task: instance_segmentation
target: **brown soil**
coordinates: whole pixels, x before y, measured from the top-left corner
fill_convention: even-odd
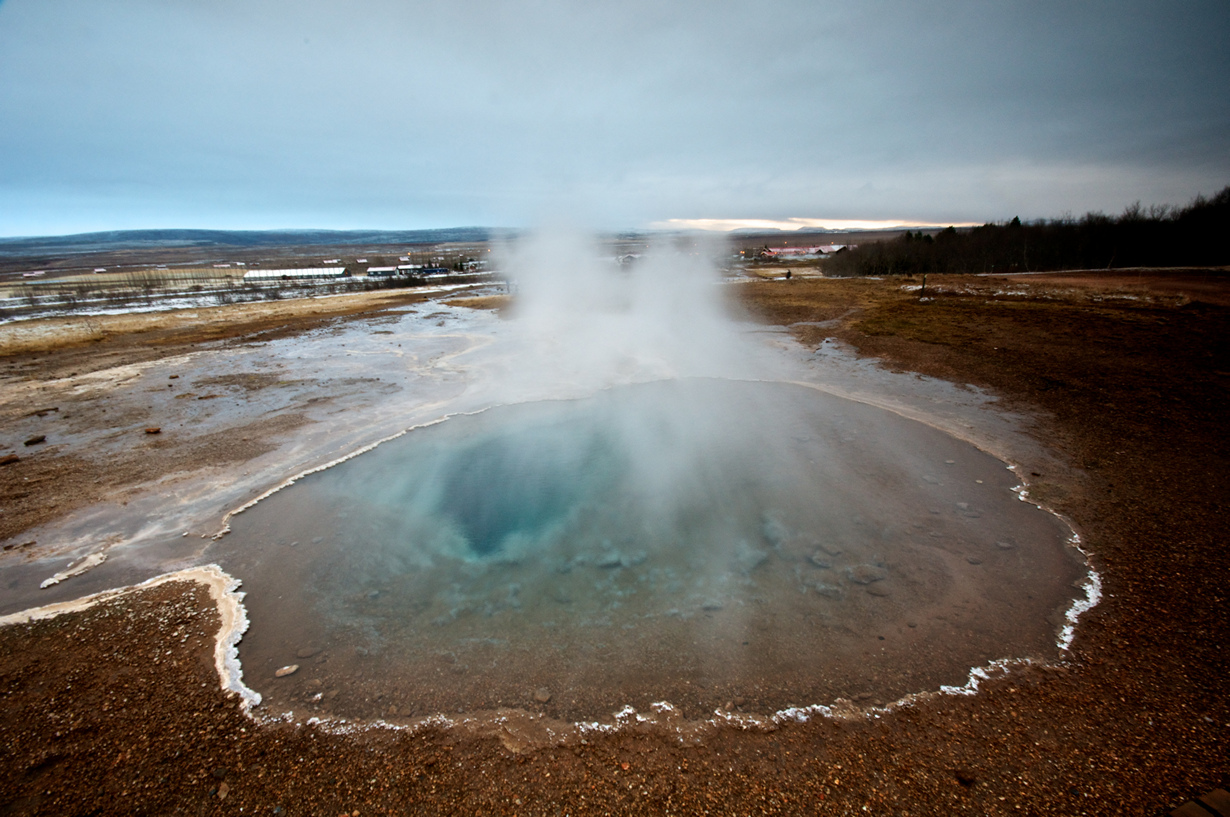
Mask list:
[[[929,279],[927,302],[894,281],[794,281],[745,284],[746,308],[765,321],[788,324],[806,345],[835,336],[898,367],[983,386],[1041,417],[1039,435],[1073,462],[1074,473],[1039,476],[1059,509],[1073,518],[1103,577],[1106,599],[1083,620],[1066,665],[1020,671],[986,684],[978,696],[936,698],[890,715],[785,725],[771,732],[713,731],[698,745],[683,746],[669,732],[637,727],[581,743],[511,752],[500,740],[451,731],[328,733],[316,727],[256,726],[218,688],[208,640],[218,621],[201,589],[167,586],[49,621],[0,629],[0,814],[101,814],[138,813],[397,814],[833,813],[910,814],[1159,814],[1204,791],[1230,783],[1226,594],[1230,578],[1225,557],[1227,444],[1223,425],[1230,381],[1226,295],[1146,289],[1144,299],[1107,298],[1122,282],[1112,280],[1076,285],[1025,277]],[[57,351],[27,368],[86,366],[109,347]],[[53,475],[44,483],[51,498],[65,493]],[[256,323],[250,331],[295,331],[291,327]]]

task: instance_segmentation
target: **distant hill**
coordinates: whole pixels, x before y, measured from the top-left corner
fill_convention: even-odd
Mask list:
[[[43,254],[80,254],[122,250],[161,249],[181,247],[247,248],[318,245],[335,247],[348,245],[429,244],[484,241],[507,232],[483,227],[461,227],[425,230],[393,231],[369,230],[282,230],[248,231],[181,229],[124,230],[87,233],[63,236],[0,238],[0,259]]]

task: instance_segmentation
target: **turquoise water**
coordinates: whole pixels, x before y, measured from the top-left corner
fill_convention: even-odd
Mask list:
[[[929,427],[799,386],[692,379],[621,388],[586,399],[503,407],[418,429],[286,489],[235,518],[218,557],[244,581],[253,626],[240,647],[246,674],[272,705],[313,712],[419,715],[513,706],[543,707],[562,717],[597,717],[624,704],[669,700],[695,715],[736,700],[757,711],[857,695],[884,700],[944,683],[963,683],[969,668],[996,658],[1054,651],[1055,612],[1069,603],[1081,567],[1064,543],[1069,531],[1054,517],[1017,499],[1015,478],[1000,461]],[[292,680],[272,679],[273,668],[304,662]],[[549,704],[533,696],[549,689]]]

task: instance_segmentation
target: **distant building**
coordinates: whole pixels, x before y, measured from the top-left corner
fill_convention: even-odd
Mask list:
[[[323,268],[289,269],[261,270],[250,270],[244,273],[244,281],[301,280],[316,280],[338,278],[346,276],[345,267],[325,267]]]
[[[761,257],[770,258],[793,258],[814,257],[830,255],[853,245],[835,244],[825,245],[802,246],[796,247],[769,247],[760,253]]]
[[[392,266],[382,266],[378,267],[369,267],[366,272],[368,276],[393,276],[398,274],[398,267]]]

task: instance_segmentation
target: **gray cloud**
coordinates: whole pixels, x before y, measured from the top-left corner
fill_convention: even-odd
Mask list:
[[[964,221],[1121,207],[1134,200],[1179,202],[1230,183],[1230,60],[1224,47],[1230,16],[1226,3],[870,2],[853,9],[827,2],[691,3],[464,2],[433,4],[370,0],[349,4],[240,0],[8,0],[0,6],[0,205],[3,234],[140,226],[433,226],[468,223],[519,224],[557,208],[583,211],[603,226],[631,226],[668,218],[784,217],[893,218]]]

